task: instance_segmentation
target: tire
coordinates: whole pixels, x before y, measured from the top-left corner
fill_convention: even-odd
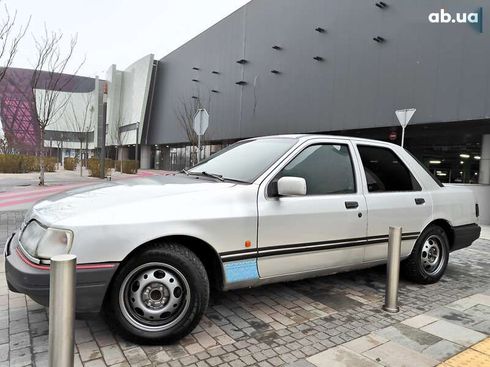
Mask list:
[[[441,227],[434,225],[429,225],[421,234],[417,240],[410,256],[402,262],[402,272],[406,278],[417,283],[424,284],[433,284],[440,280],[446,269],[449,259],[449,241],[446,233]]]
[[[114,331],[129,341],[140,344],[168,344],[180,339],[188,334],[196,327],[207,307],[209,299],[209,283],[206,271],[202,263],[194,253],[185,247],[173,242],[167,242],[154,245],[137,254],[121,265],[111,284],[104,307],[105,315]]]

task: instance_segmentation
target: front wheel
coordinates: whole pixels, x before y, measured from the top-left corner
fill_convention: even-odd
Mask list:
[[[431,284],[440,280],[446,269],[449,258],[449,242],[446,232],[439,226],[432,225],[426,228],[421,234],[417,240],[412,252],[408,258],[402,262],[402,272],[407,278],[415,282],[423,284]]]
[[[199,322],[207,306],[209,298],[209,284],[206,271],[202,263],[192,251],[175,243],[165,243],[152,246],[132,258],[121,266],[113,282],[106,301],[105,312],[111,326],[121,335],[127,339],[137,343],[156,344],[170,343],[181,338],[191,332]]]

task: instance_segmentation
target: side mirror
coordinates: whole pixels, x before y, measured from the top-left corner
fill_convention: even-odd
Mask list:
[[[281,178],[277,182],[277,188],[279,196],[302,196],[306,195],[307,190],[306,181],[304,178],[296,177],[290,177],[286,176]]]

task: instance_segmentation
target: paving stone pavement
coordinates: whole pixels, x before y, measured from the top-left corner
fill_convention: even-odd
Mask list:
[[[103,319],[77,320],[75,334],[76,351],[75,366],[194,366],[265,366],[313,366],[306,358],[366,335],[382,330],[378,338],[403,338],[399,323],[408,319],[417,328],[426,326],[424,318],[442,319],[435,311],[451,303],[454,312],[468,307],[463,298],[487,291],[490,287],[490,242],[479,240],[471,247],[452,254],[446,274],[438,284],[422,286],[401,280],[399,297],[401,311],[393,315],[380,310],[384,299],[385,268],[381,267],[295,282],[282,283],[255,288],[212,294],[209,307],[203,320],[191,334],[174,345],[164,346],[148,346],[132,344],[114,335]],[[47,366],[48,321],[46,309],[23,295],[9,292],[5,282],[3,258],[0,262],[0,366]],[[18,228],[23,216],[23,212],[6,212],[0,214],[0,249],[8,233]],[[435,329],[430,338],[420,334],[413,345],[420,348],[439,341]],[[488,311],[476,308],[475,313]],[[423,313],[422,319],[413,318]]]
[[[408,366],[427,367],[437,366],[442,367],[490,367],[490,339],[488,335],[490,331],[490,286],[487,293],[478,293],[406,320],[337,346],[328,349],[315,355],[308,357],[306,362],[315,367],[346,367],[355,366],[378,367],[386,366],[391,367],[404,367]]]

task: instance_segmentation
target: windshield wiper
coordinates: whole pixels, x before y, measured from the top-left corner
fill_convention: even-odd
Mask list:
[[[184,168],[184,169],[181,170],[180,173],[184,173],[184,174],[188,175],[191,173],[189,171]]]
[[[205,172],[207,171],[204,171],[200,172],[189,172],[186,174],[191,175],[200,175],[217,179],[223,182],[225,180],[222,175],[211,173]]]
[[[226,181],[230,181],[240,183],[250,184],[250,182],[238,179],[228,178],[229,177],[224,177],[222,178]]]

